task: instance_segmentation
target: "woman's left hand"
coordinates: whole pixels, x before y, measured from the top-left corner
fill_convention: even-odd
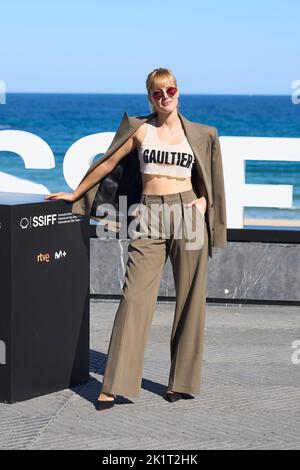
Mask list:
[[[190,207],[195,204],[196,205],[198,206],[203,216],[204,216],[206,210],[207,204],[206,198],[203,196],[200,198],[195,199],[189,203],[186,203],[185,205],[186,207]]]

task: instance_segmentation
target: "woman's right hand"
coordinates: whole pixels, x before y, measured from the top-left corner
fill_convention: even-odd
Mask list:
[[[52,193],[44,197],[44,200],[57,200],[62,199],[66,201],[73,202],[75,202],[76,199],[74,193],[68,193],[61,192],[57,193]]]

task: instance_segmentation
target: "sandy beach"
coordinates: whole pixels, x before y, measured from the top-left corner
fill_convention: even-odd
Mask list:
[[[299,227],[300,225],[300,220],[280,219],[263,219],[249,218],[245,218],[244,221],[244,225],[248,225],[267,226],[278,226],[282,227],[287,226]]]

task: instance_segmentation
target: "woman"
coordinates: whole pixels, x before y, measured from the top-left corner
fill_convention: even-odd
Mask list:
[[[133,172],[134,178],[141,177],[142,193],[138,193],[141,210],[139,214],[138,227],[146,229],[146,236],[133,238],[128,247],[128,259],[121,300],[114,320],[101,392],[97,401],[97,410],[113,407],[118,395],[139,396],[146,343],[149,334],[164,265],[169,255],[172,264],[176,293],[176,305],[170,345],[171,363],[168,388],[166,398],[172,402],[182,398],[194,398],[191,393],[199,393],[204,337],[206,288],[208,259],[211,254],[212,246],[227,247],[226,230],[226,208],[221,154],[217,130],[213,127],[187,121],[178,111],[179,92],[176,79],[170,69],[154,69],[148,76],[146,83],[149,101],[154,112],[145,119],[124,117],[111,145],[102,159],[91,166],[74,193],[52,193],[44,199],[62,199],[75,203],[72,211],[90,215],[92,206],[101,203],[101,189],[107,177],[111,178],[120,167],[115,181],[120,183],[120,175],[126,173],[121,165],[126,162]],[[187,245],[191,233],[196,234],[198,246]],[[152,237],[153,221],[157,221],[158,233]],[[130,191],[136,191],[135,179],[130,179]],[[175,214],[171,209],[175,206],[181,210]],[[178,237],[178,219],[181,230]],[[164,229],[167,220],[168,234]],[[135,165],[140,169],[138,177]],[[107,187],[111,191],[111,179]]]

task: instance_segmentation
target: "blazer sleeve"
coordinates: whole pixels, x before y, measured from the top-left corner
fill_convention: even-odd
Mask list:
[[[214,128],[215,133],[212,145],[211,171],[212,177],[212,187],[214,210],[214,220],[213,235],[212,246],[220,248],[225,248],[227,245],[227,225],[226,202],[224,179],[222,158],[220,142],[217,129]]]
[[[130,126],[129,119],[127,112],[125,112],[121,121],[116,131],[113,139],[108,148],[102,157],[95,162],[90,166],[81,180],[77,187],[79,186],[89,173],[95,169],[98,165],[103,163],[104,159],[109,158],[114,152],[122,143],[124,138],[128,134]],[[81,195],[81,197],[72,204],[72,213],[85,215],[90,217],[91,209],[98,189],[102,181],[100,180],[94,184],[91,188]]]

